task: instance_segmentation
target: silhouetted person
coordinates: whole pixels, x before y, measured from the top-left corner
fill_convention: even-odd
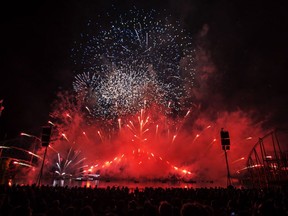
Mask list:
[[[128,215],[131,216],[136,216],[137,214],[137,204],[135,200],[131,200],[128,204]]]
[[[209,212],[204,205],[201,204],[196,202],[192,202],[194,203],[186,203],[182,205],[180,214],[182,215],[180,216],[210,216],[210,214]]]
[[[63,212],[61,208],[60,209],[60,204],[59,200],[53,200],[52,205],[48,210],[46,213],[47,216],[62,216],[63,214]]]
[[[81,209],[80,214],[82,216],[94,216],[95,215],[94,212],[93,208],[89,205],[87,205]]]
[[[147,201],[144,203],[143,214],[143,216],[157,216],[157,209],[151,202]]]
[[[173,206],[169,203],[167,201],[164,201],[160,202],[160,204],[158,210],[160,216],[173,216]]]
[[[12,211],[11,216],[32,216],[32,211],[30,207],[24,206],[19,206],[15,208]]]
[[[71,206],[67,207],[64,211],[63,216],[76,216],[76,211],[75,207]]]
[[[258,212],[257,212],[258,214],[256,215],[263,216],[268,216],[272,215],[283,216],[288,214],[284,213],[285,212],[280,210],[282,209],[277,208],[275,205],[273,200],[272,199],[268,199],[264,201],[258,206]]]

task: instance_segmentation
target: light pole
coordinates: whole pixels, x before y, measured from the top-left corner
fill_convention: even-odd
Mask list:
[[[42,185],[41,184],[42,175],[45,161],[46,156],[48,147],[50,142],[50,138],[52,130],[52,126],[44,126],[42,127],[41,142],[43,147],[45,147],[45,150],[43,159],[41,167],[39,176],[38,181],[38,186]]]
[[[230,150],[230,140],[229,133],[228,131],[224,131],[223,127],[220,132],[221,142],[223,152],[224,151],[226,163],[227,171],[227,187],[231,185],[232,185],[231,180],[230,172],[229,167],[228,159],[227,154],[227,150]]]

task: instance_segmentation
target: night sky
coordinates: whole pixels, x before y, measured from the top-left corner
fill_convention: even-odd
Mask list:
[[[4,100],[4,109],[0,118],[0,140],[12,138],[18,135],[20,131],[33,132],[38,130],[48,121],[52,103],[58,91],[64,89],[71,89],[73,78],[73,67],[70,54],[73,43],[83,31],[88,20],[106,12],[113,12],[121,13],[136,6],[138,8],[161,10],[165,8],[194,36],[199,35],[206,25],[208,32],[202,42],[215,68],[215,75],[208,82],[209,86],[207,94],[220,94],[227,110],[243,109],[257,111],[253,114],[257,121],[265,120],[264,126],[273,128],[287,126],[288,96],[287,83],[288,27],[288,17],[286,9],[280,2],[268,2],[259,0],[251,1],[230,1],[226,0],[218,1],[199,0],[141,1],[84,0],[86,1],[72,0],[66,2],[56,1],[34,1],[10,2],[5,6],[1,6],[1,68],[0,99]],[[210,106],[207,102],[204,106]]]

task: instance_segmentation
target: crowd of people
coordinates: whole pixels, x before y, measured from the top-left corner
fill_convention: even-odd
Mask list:
[[[249,189],[229,187],[225,188],[155,188],[147,187],[142,189],[136,188],[132,190],[127,187],[109,187],[105,188],[79,187],[64,187],[43,185],[39,187],[36,185],[0,185],[0,216],[14,216],[18,215],[25,216],[108,216],[184,216],[192,215],[202,216],[212,216],[261,215],[288,215],[288,205],[287,188]]]

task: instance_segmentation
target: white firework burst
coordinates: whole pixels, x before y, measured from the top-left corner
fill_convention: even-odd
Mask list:
[[[117,116],[138,110],[142,101],[147,99],[151,101],[165,105],[172,101],[172,104],[181,103],[185,97],[190,97],[189,91],[193,86],[193,79],[195,74],[194,63],[194,51],[191,37],[183,29],[178,22],[173,21],[171,17],[165,16],[162,20],[154,10],[147,12],[140,10],[132,10],[110,23],[108,27],[103,28],[94,34],[84,34],[80,43],[73,50],[73,57],[77,65],[85,72],[77,77],[74,86],[79,96],[79,89],[84,89],[80,98],[84,98],[86,102],[96,116],[107,116],[112,115]]]

